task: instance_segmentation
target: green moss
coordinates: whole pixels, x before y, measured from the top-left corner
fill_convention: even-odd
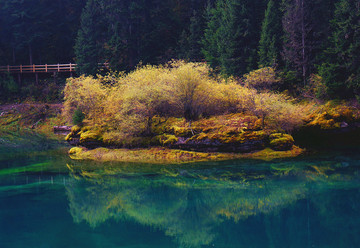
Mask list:
[[[189,138],[193,136],[192,132],[199,134],[200,133],[224,133],[223,136],[241,133],[245,130],[249,130],[250,131],[259,129],[260,121],[257,117],[253,116],[245,115],[241,113],[231,114],[218,116],[214,116],[209,118],[204,118],[197,121],[192,122],[192,131],[187,122],[186,122],[184,118],[167,118],[155,116],[152,120],[152,132],[159,135],[164,134],[172,134],[178,137],[187,137]]]
[[[293,137],[292,136],[288,134],[278,133],[274,133],[269,136],[270,146],[273,150],[282,151],[289,150],[293,147],[294,141]]]
[[[224,144],[228,144],[243,143],[249,141],[259,141],[265,139],[267,135],[264,131],[242,131],[238,133],[230,132],[228,132],[228,130],[222,132],[221,130],[217,130],[218,132],[214,131],[207,133],[201,133],[194,136],[190,138],[187,142],[194,141],[203,141],[205,140],[218,141]]]
[[[97,130],[93,130],[85,131],[82,130],[80,133],[80,143],[82,143],[90,141],[102,141],[102,132]]]
[[[318,108],[318,110],[309,115],[306,121],[307,122],[305,126],[310,127],[314,127],[326,130],[335,129],[341,128],[341,123],[344,122],[348,123],[348,124],[353,122],[360,121],[360,110],[344,102],[337,102],[331,101]]]
[[[156,134],[160,135],[166,133],[175,134],[175,130],[185,125],[185,120],[182,118],[178,118],[172,117],[168,118],[156,116],[155,115],[152,119],[151,124],[151,129],[154,134]]]
[[[77,125],[74,125],[71,129],[71,133],[75,133],[73,134],[80,132],[81,131],[81,127]]]
[[[243,140],[254,141],[259,141],[265,139],[267,136],[266,132],[262,130],[260,131],[255,131],[245,132],[241,135]]]
[[[179,127],[175,126],[170,129],[170,133],[174,134],[177,137],[190,137],[192,136],[192,132],[190,128],[186,127]],[[200,130],[195,130],[195,132],[198,131]]]
[[[70,134],[66,135],[65,140],[66,141],[71,141],[73,137],[72,133],[68,133]]]
[[[178,142],[178,138],[174,135],[164,134],[163,135],[159,135],[153,138],[153,143],[158,144],[164,146],[170,146]]]

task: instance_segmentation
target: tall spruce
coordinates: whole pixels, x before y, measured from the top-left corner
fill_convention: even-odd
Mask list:
[[[262,25],[258,53],[259,59],[258,63],[259,67],[273,66],[279,64],[281,57],[282,35],[282,22],[281,24],[282,13],[280,10],[280,6],[278,1],[269,0]]]
[[[219,47],[221,70],[223,74],[240,76],[246,72],[250,57],[251,51],[250,47],[251,42],[251,38],[249,34],[250,23],[248,11],[245,1],[231,0],[224,0],[224,7],[221,9],[222,17],[219,30],[221,38],[219,43]]]
[[[217,69],[220,67],[220,61],[219,57],[220,57],[219,45],[221,38],[219,33],[221,20],[221,9],[223,5],[223,1],[217,1],[215,7],[210,4],[207,5],[205,14],[207,23],[206,27],[204,31],[204,36],[202,42],[202,48],[201,50],[204,56],[205,60],[209,63],[212,68]]]
[[[260,23],[263,15],[258,16],[259,10],[263,4],[263,0],[257,0],[253,1],[247,0],[223,0],[217,2],[216,6],[208,12],[210,16],[204,38],[203,49],[206,60],[213,66],[219,66],[221,72],[226,75],[231,75],[240,76],[256,67],[257,63],[257,57],[256,48],[258,48]]]
[[[323,77],[327,85],[332,96],[345,97],[354,94],[360,97],[360,2],[357,0],[342,0],[337,3],[333,20],[331,22],[331,27],[332,33],[329,39],[330,41],[330,45],[326,52],[327,61],[323,63],[320,69],[320,73]]]
[[[101,31],[100,27],[101,19],[101,14],[100,7],[97,0],[88,0],[87,4],[83,10],[81,17],[81,24],[78,33],[75,46],[75,51],[77,66],[77,70],[79,74],[91,75],[95,75],[98,71],[99,67],[98,64],[100,63],[101,45],[98,43]]]

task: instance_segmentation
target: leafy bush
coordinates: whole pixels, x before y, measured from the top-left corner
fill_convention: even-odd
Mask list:
[[[64,97],[65,101],[64,106],[64,113],[70,123],[72,119],[73,114],[76,109],[80,108],[87,118],[94,124],[101,122],[104,117],[105,109],[105,101],[108,90],[101,82],[101,81],[90,76],[90,77],[81,76],[77,78],[68,78],[64,91]]]
[[[244,75],[244,81],[246,85],[246,86],[254,88],[260,90],[268,90],[272,89],[280,82],[280,78],[277,76],[275,71],[273,67],[265,67],[249,72],[248,74]]]
[[[80,76],[82,77],[68,79],[64,92],[65,100],[63,113],[70,121],[76,109],[80,108],[86,117],[85,122],[89,125],[103,129],[106,141],[120,143],[132,137],[145,136],[153,136],[154,132],[152,122],[161,118],[178,117],[183,117],[189,122],[200,118],[231,113],[241,113],[246,112],[250,115],[255,115],[262,118],[264,125],[281,130],[290,131],[301,123],[302,113],[303,108],[284,96],[272,93],[259,93],[254,89],[242,86],[233,78],[223,78],[214,76],[206,63],[186,63],[182,61],[172,61],[165,65],[157,66],[140,66],[135,70],[127,74],[121,73],[97,77],[99,78]],[[155,115],[161,117],[156,120]],[[112,139],[111,135],[117,138]]]
[[[251,95],[247,105],[249,112],[254,114],[258,117],[262,119],[262,128],[268,127],[270,129],[289,132],[303,124],[303,121],[306,117],[311,105],[303,105],[295,104],[293,99],[286,95],[282,94],[275,94],[267,92],[263,93],[256,93]]]
[[[312,74],[310,77],[309,83],[308,84],[305,88],[303,94],[305,97],[313,99],[324,99],[328,97],[328,88],[325,83],[323,78],[320,75],[316,74]]]

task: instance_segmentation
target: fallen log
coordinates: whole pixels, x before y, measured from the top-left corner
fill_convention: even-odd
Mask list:
[[[70,132],[72,127],[73,126],[54,126],[53,129],[54,132]]]

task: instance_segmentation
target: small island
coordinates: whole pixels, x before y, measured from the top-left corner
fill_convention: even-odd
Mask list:
[[[176,163],[181,162],[245,158],[268,159],[302,155],[304,150],[295,145],[295,141],[291,134],[300,131],[304,134],[314,132],[320,134],[332,131],[336,132],[340,130],[345,132],[354,131],[359,123],[360,113],[356,105],[344,102],[330,102],[323,104],[317,104],[312,101],[300,101],[284,93],[276,93],[269,90],[281,81],[271,68],[263,68],[245,75],[243,82],[233,78],[225,78],[218,76],[204,63],[192,63],[181,61],[172,61],[167,64],[159,66],[142,66],[127,74],[109,74],[95,78],[90,76],[69,79],[65,88],[64,117],[76,124],[65,138],[70,144],[76,146],[69,151],[70,157],[74,159],[88,159],[100,161],[144,162],[159,163]]]

